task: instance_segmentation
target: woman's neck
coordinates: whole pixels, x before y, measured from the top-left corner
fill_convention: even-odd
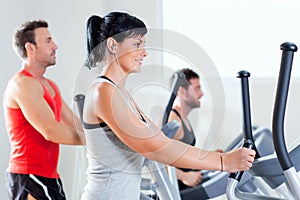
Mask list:
[[[124,89],[127,80],[128,74],[124,73],[124,71],[116,64],[110,64],[112,65],[108,66],[106,70],[103,74],[105,76],[112,80],[119,88]]]

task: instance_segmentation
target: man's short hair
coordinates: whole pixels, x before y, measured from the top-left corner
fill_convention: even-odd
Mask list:
[[[13,40],[13,45],[16,53],[22,58],[27,58],[27,52],[25,48],[25,44],[28,42],[29,42],[36,45],[35,34],[35,29],[40,28],[48,28],[48,24],[46,21],[42,20],[35,20],[31,21],[28,21],[22,24],[15,32]]]
[[[190,80],[195,78],[199,79],[199,75],[194,71],[188,68],[185,68],[178,70],[174,73],[173,74],[170,79],[169,82],[169,87],[171,88],[173,84],[175,78],[175,74],[178,73],[183,72],[185,76],[185,80],[183,81],[181,81],[180,86],[186,89],[188,89],[188,88],[190,84]]]

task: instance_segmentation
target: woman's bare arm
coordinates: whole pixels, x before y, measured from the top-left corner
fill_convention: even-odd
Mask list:
[[[200,149],[183,143],[179,141],[167,138],[155,125],[151,123],[147,125],[134,113],[129,108],[127,104],[114,86],[104,83],[95,88],[93,104],[97,117],[106,122],[116,135],[128,146],[133,150],[138,153],[149,159],[154,160],[167,165],[171,165],[177,167],[199,169],[221,170],[234,172],[235,171],[244,171],[249,169],[254,159],[255,152],[251,150],[243,148],[227,153],[212,152]],[[221,155],[223,162],[223,167],[221,164]]]

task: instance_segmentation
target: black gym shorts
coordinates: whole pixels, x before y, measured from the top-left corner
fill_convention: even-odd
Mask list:
[[[40,200],[46,200],[50,199],[55,200],[64,200],[66,199],[65,195],[60,178],[47,178],[31,174],[18,174],[6,172],[6,186],[8,191],[9,199],[12,200],[26,200],[29,192],[35,199]]]

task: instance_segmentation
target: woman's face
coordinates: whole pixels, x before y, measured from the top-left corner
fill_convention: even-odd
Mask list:
[[[124,42],[118,43],[117,48],[116,55],[118,58],[119,63],[122,68],[126,73],[139,72],[144,58],[145,56],[146,58],[147,54],[145,47],[145,36],[140,36],[138,37],[128,38],[123,41]]]

